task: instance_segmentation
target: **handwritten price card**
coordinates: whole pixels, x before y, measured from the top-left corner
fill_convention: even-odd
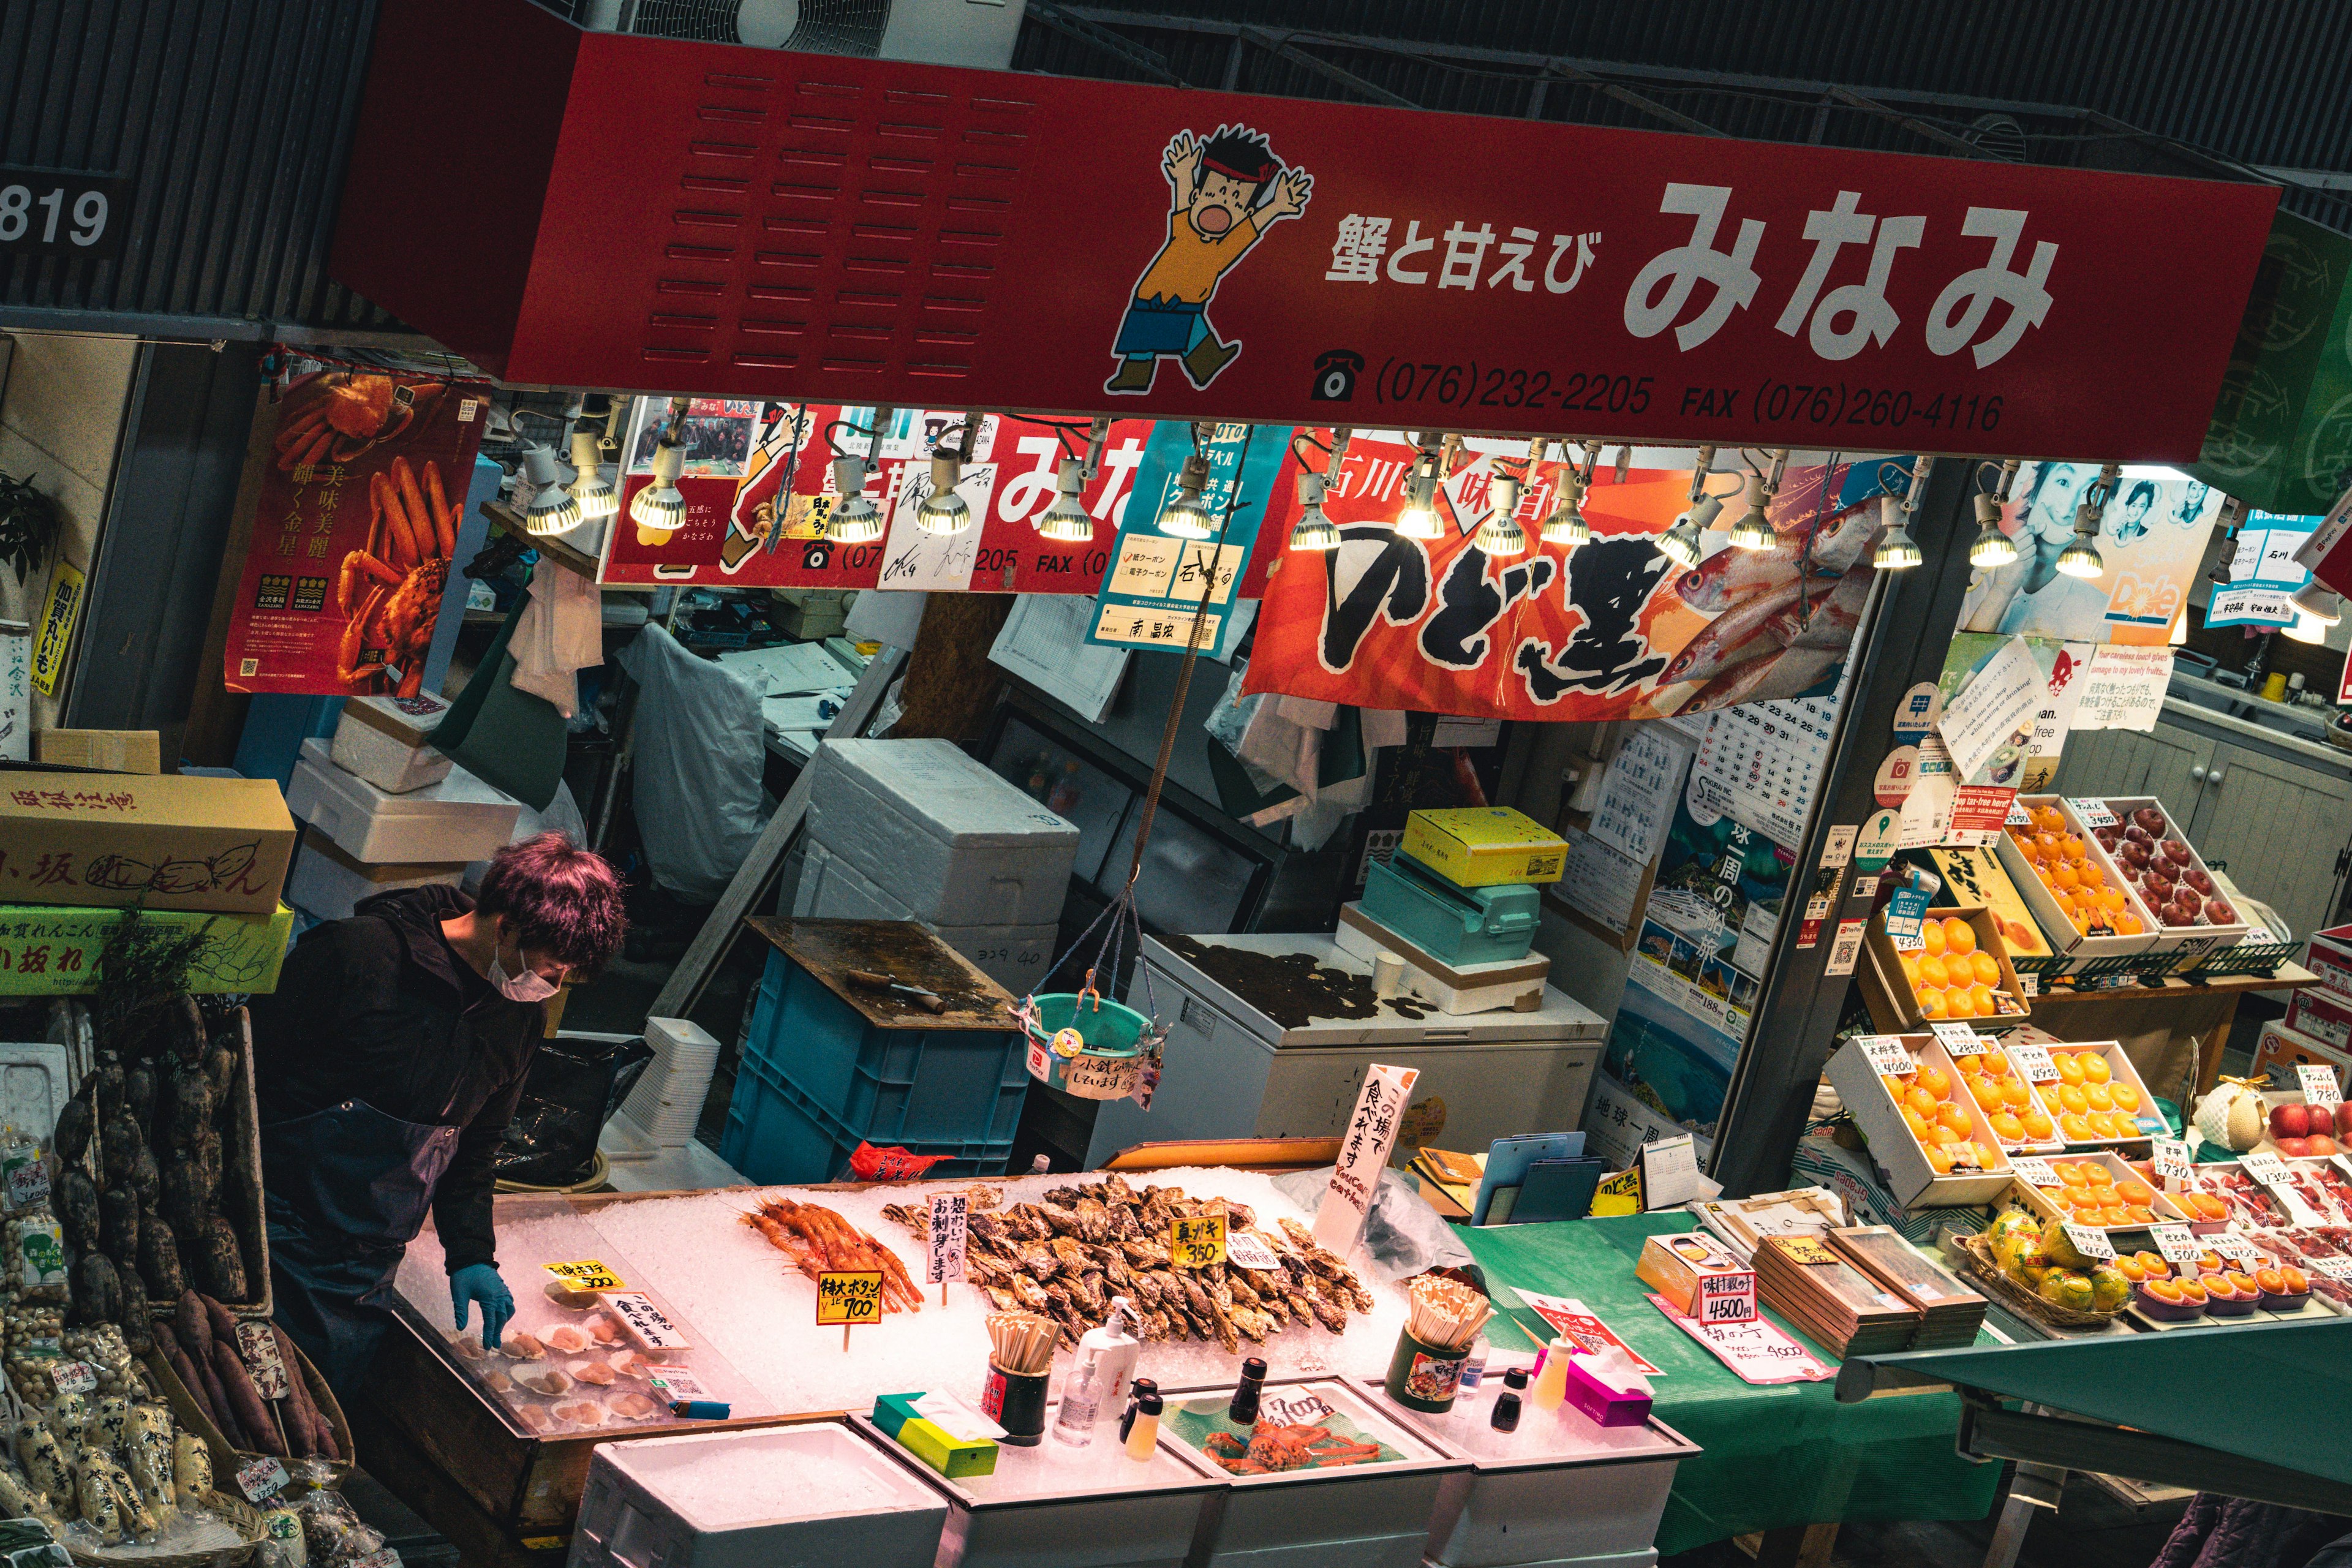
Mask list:
[[[543,1265],[544,1270],[576,1294],[625,1289],[625,1282],[596,1258]]]
[[[882,1272],[877,1271],[824,1271],[818,1278],[815,1324],[820,1327],[860,1325],[877,1322],[881,1315]]]
[[[1221,1213],[1173,1219],[1170,1227],[1170,1251],[1175,1268],[1202,1268],[1226,1260],[1226,1215]]]

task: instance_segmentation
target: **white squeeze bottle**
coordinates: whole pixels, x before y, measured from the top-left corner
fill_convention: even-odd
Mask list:
[[[1566,1373],[1570,1359],[1580,1348],[1564,1337],[1554,1337],[1547,1349],[1542,1366],[1529,1395],[1529,1402],[1538,1408],[1547,1410],[1557,1409],[1564,1403]]]

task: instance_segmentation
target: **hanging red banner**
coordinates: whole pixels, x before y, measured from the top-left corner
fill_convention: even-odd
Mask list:
[[[1784,447],[1862,444],[1947,453],[2175,461],[2197,458],[2263,249],[2278,187],[1220,93],[583,31],[527,0],[387,0],[381,7],[332,257],[334,277],[509,381],[575,386],[1289,424],[1321,422]]]
[[[1517,452],[1488,443],[1445,481],[1439,507],[1446,537],[1432,543],[1403,538],[1392,528],[1414,449],[1400,440],[1357,437],[1323,504],[1342,539],[1337,551],[1285,552],[1268,573],[1245,688],[1364,707],[1519,720],[1591,721],[1688,713],[1825,689],[1841,667],[1875,573],[1870,563],[1878,531],[1876,463],[1790,468],[1769,514],[1780,542],[1769,550],[1732,550],[1726,541],[1738,504],[1725,510],[1696,568],[1679,569],[1655,549],[1656,540],[1688,506],[1689,469],[1632,468],[1622,481],[1604,467],[1582,505],[1593,539],[1572,552],[1533,542],[1559,499],[1559,466],[1539,464],[1516,513],[1532,548],[1507,561],[1488,556],[1471,531],[1487,514],[1496,457],[1517,472]],[[1264,534],[1284,540],[1299,511],[1295,496],[1268,514]],[[1719,496],[1738,483],[1737,475],[1715,474],[1708,487]]]
[[[227,690],[347,696],[374,693],[417,694],[433,639],[477,447],[486,426],[487,388],[475,384],[335,370],[299,377],[277,404],[273,458],[265,471],[226,643],[224,681]]]

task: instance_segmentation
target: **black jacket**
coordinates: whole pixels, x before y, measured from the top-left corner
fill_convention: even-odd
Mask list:
[[[470,1264],[494,1262],[493,1157],[514,1112],[533,1049],[544,1028],[544,1005],[509,1001],[471,968],[440,933],[438,923],[472,908],[470,899],[437,884],[362,900],[352,919],[324,923],[308,931],[287,957],[276,992],[251,1003],[259,1115],[264,1124],[298,1118],[354,1099],[400,1121],[462,1128],[454,1155],[434,1194],[434,1219],[451,1273]]]

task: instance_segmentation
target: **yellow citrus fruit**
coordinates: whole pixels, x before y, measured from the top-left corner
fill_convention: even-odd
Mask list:
[[[2026,1136],[2037,1142],[2049,1139],[2054,1131],[2054,1123],[2046,1112],[2037,1108],[2027,1111],[2021,1120]]]
[[[1907,1128],[1916,1139],[1925,1140],[1929,1123],[1916,1110],[1906,1104],[1901,1107],[1901,1114]]]
[[[1899,953],[1898,962],[1906,984],[1916,992],[1921,984],[1918,961],[1910,953]]]
[[[2104,1084],[2109,1082],[2112,1077],[2112,1069],[2105,1056],[2095,1052],[2077,1053],[2081,1058],[2085,1082],[2095,1084]]]
[[[2087,1184],[2087,1176],[2082,1163],[2077,1161],[2056,1163],[2053,1168],[2063,1184],[2070,1187],[2082,1187]]]
[[[1937,1113],[1937,1099],[1915,1084],[1905,1092],[1902,1098],[1903,1103],[1914,1110],[1923,1117],[1932,1120]]]
[[[2053,1062],[2062,1082],[2072,1085],[2078,1085],[2084,1081],[2084,1073],[2077,1053],[2070,1051],[2053,1053]]]
[[[2126,1112],[2137,1112],[2139,1107],[2140,1098],[2138,1091],[2128,1084],[2118,1082],[2107,1086],[2115,1110]]]
[[[1941,988],[1952,983],[1945,961],[1939,956],[1931,954],[1919,960],[1917,965],[1921,984],[1930,987]]]
[[[2032,1104],[2032,1095],[2030,1087],[2021,1079],[2003,1079],[2001,1093],[2004,1106],[2011,1110],[2021,1110]]]
[[[1931,959],[1940,959],[1946,951],[1946,935],[1941,921],[1925,921],[1922,926],[1921,939],[1926,954]]]
[[[1946,1148],[1939,1144],[1930,1142],[1925,1144],[1924,1152],[1932,1171],[1938,1174],[1949,1173],[1953,1167],[1953,1157]]]
[[[1947,952],[1967,955],[1973,953],[1978,946],[1975,932],[1968,921],[1957,917],[1948,917],[1941,922]]]
[[[1946,994],[1947,1016],[1957,1019],[1969,1018],[1977,1015],[1973,998],[1969,989],[1956,985],[1948,989]]]
[[[1988,1111],[2001,1108],[2003,1102],[2003,1091],[1999,1082],[1979,1075],[1969,1080],[1969,1093],[1979,1106]]]
[[[2085,1086],[2084,1095],[2091,1110],[2105,1111],[2114,1110],[2114,1105],[2111,1089],[2107,1084],[2095,1082]]]
[[[1974,978],[1978,983],[1990,986],[1998,983],[2000,972],[1998,962],[1990,953],[1979,951],[1971,955],[1970,964]]]
[[[1923,1016],[1928,1019],[1941,1019],[1947,1016],[1946,993],[1941,989],[1930,988],[1918,993],[1918,1000]]]
[[[1972,1129],[1973,1123],[1966,1108],[1957,1102],[1946,1101],[1937,1106],[1934,1119],[1941,1125],[1958,1131],[1967,1131]]]
[[[1997,1137],[2005,1142],[2014,1142],[2022,1141],[2025,1136],[2025,1129],[2021,1120],[2011,1112],[2004,1110],[1990,1116],[1990,1123]]]
[[[2063,1083],[2056,1091],[2056,1097],[2063,1110],[2079,1114],[2089,1110],[2089,1105],[2084,1089],[2078,1086]]]

